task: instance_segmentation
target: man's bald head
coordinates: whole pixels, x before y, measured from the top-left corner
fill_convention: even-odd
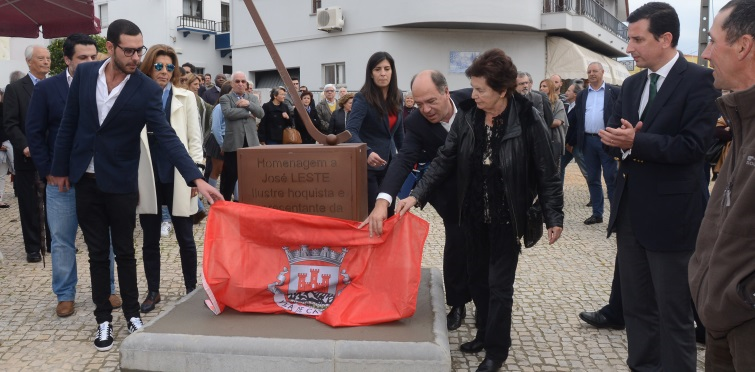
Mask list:
[[[413,77],[411,81],[411,88],[415,103],[420,113],[431,123],[448,122],[453,115],[454,111],[450,98],[447,81],[443,74],[436,70],[424,70]]]

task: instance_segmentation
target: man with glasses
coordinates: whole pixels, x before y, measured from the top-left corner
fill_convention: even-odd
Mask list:
[[[237,153],[238,148],[259,146],[260,144],[257,133],[257,127],[256,118],[262,119],[264,115],[263,110],[257,97],[246,92],[247,81],[246,74],[240,70],[232,74],[232,92],[220,97],[219,101],[226,125],[225,134],[222,149],[224,153],[224,164],[221,177],[220,191],[226,201],[231,199],[238,178]]]
[[[316,105],[316,110],[320,119],[321,123],[329,123],[333,112],[337,109],[337,101],[335,97],[336,88],[334,84],[326,84],[324,88],[324,98]]]
[[[83,63],[79,65],[73,78],[55,146],[51,171],[51,184],[57,186],[60,192],[67,191],[73,183],[76,187],[77,217],[88,248],[94,313],[98,326],[94,344],[98,351],[109,351],[113,346],[112,307],[110,302],[109,259],[111,240],[117,263],[122,305],[129,333],[142,328],[139,308],[134,239],[136,208],[139,200],[138,189],[138,172],[140,153],[140,134],[145,126],[156,138],[168,159],[177,169],[189,185],[196,187],[210,203],[221,198],[220,194],[202,179],[202,174],[169,124],[162,109],[162,89],[149,77],[137,70],[140,58],[145,52],[141,30],[129,20],[116,20],[109,25],[106,45],[110,58],[102,62]]]

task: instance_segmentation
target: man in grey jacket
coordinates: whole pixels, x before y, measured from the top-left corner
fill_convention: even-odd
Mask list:
[[[220,191],[226,201],[231,199],[238,177],[237,152],[239,148],[259,146],[260,142],[257,135],[255,118],[261,119],[264,115],[259,100],[256,96],[246,93],[247,78],[245,72],[237,71],[231,76],[232,92],[219,98],[219,102],[226,123],[224,141],[222,148],[225,162],[221,175]]]

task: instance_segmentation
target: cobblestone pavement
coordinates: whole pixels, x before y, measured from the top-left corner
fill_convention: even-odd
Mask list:
[[[565,188],[565,224],[563,236],[553,247],[542,241],[535,247],[524,250],[519,262],[514,299],[511,352],[503,371],[624,371],[627,349],[625,331],[595,329],[582,323],[577,316],[580,311],[598,309],[605,304],[609,296],[616,247],[614,238],[606,239],[605,224],[586,226],[582,222],[592,212],[585,204],[589,198],[587,187],[576,166],[572,164],[568,167]],[[50,255],[46,256],[47,265],[26,263],[17,206],[11,184],[6,183],[6,200],[12,207],[0,210],[0,371],[49,371],[118,370],[119,357],[118,346],[128,334],[121,310],[114,311],[115,348],[108,352],[97,352],[92,344],[95,328],[86,248],[80,233],[76,242],[81,252],[77,256],[79,280],[75,314],[64,319],[55,315],[56,299],[51,289]],[[145,323],[171,309],[184,293],[177,243],[173,235],[162,239],[162,301],[155,310],[143,317]],[[449,333],[453,371],[473,371],[485,355],[462,354],[458,350],[459,344],[474,338],[473,306],[469,303],[466,322],[457,330]],[[430,207],[417,214],[431,222],[431,231],[425,246],[423,266],[442,268],[442,251],[444,236],[440,218]],[[136,234],[140,301],[146,287],[140,256],[141,231],[137,225]],[[194,228],[201,265],[204,228],[203,223]],[[704,350],[698,344],[698,370],[702,370]]]

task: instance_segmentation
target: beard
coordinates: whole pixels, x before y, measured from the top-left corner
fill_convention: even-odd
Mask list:
[[[137,63],[133,70],[129,70],[128,66],[121,63],[115,58],[112,58],[112,62],[114,67],[121,72],[128,75],[128,74],[132,74],[136,72],[136,68],[137,69],[139,64]]]

